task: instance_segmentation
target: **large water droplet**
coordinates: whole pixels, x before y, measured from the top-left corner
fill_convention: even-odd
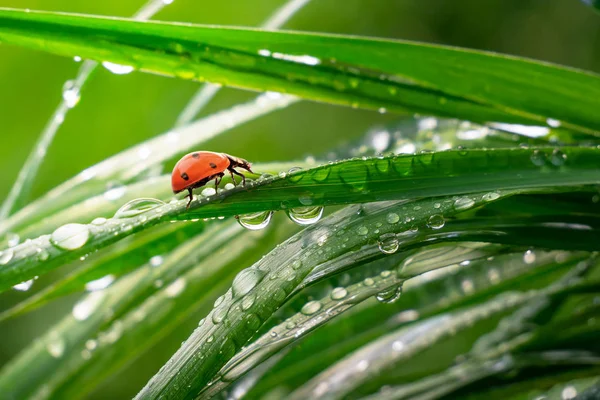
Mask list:
[[[393,303],[398,300],[401,296],[402,292],[402,284],[390,287],[380,292],[375,296],[377,300],[382,303]]]
[[[384,235],[380,236],[378,243],[379,248],[382,253],[387,254],[392,254],[396,252],[399,248],[399,241],[394,233],[389,233]]]
[[[65,103],[68,108],[72,108],[76,106],[80,99],[80,89],[73,80],[69,80],[64,83],[62,90],[62,96]]]
[[[348,295],[348,293],[346,289],[342,287],[338,287],[333,289],[330,295],[331,299],[336,300],[340,300],[344,298]]]
[[[310,301],[303,306],[301,310],[302,314],[309,315],[311,315],[317,312],[321,309],[322,305],[319,301]]]
[[[290,209],[287,213],[289,218],[296,223],[300,225],[308,225],[313,224],[320,220],[323,214],[324,208],[323,206],[309,206],[307,207],[301,207]]]
[[[162,201],[157,199],[151,198],[140,198],[129,201],[118,210],[114,216],[115,219],[124,218],[128,218],[133,217],[158,207],[167,204]]]
[[[234,297],[242,297],[248,293],[263,279],[266,274],[265,272],[256,268],[248,268],[241,271],[234,279],[232,286],[232,292]]]
[[[14,255],[14,251],[13,250],[9,248],[0,252],[0,265],[5,265],[9,262],[10,262]]]
[[[432,229],[439,229],[443,228],[445,224],[445,220],[443,216],[439,214],[435,214],[435,215],[430,216],[427,223],[427,226]]]
[[[86,225],[74,223],[69,223],[58,228],[51,234],[50,242],[57,247],[66,250],[74,250],[79,248],[86,244],[90,237],[90,233],[89,229]]]
[[[475,203],[473,199],[466,197],[460,197],[462,198],[458,198],[454,203],[454,206],[455,210],[459,211],[468,209],[472,207]]]
[[[270,222],[274,211],[267,211],[263,212],[259,212],[250,214],[241,215],[237,218],[240,225],[247,229],[252,230],[259,230],[265,228]]]
[[[106,61],[101,64],[108,70],[113,73],[118,75],[122,75],[131,73],[134,69],[134,67],[132,66],[122,65]]]
[[[28,291],[32,286],[34,279],[31,279],[20,283],[13,286],[13,289],[19,291]]]

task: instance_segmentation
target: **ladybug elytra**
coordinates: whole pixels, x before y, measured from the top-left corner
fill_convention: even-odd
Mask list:
[[[245,176],[234,169],[240,167],[252,173],[251,168],[251,164],[246,160],[223,153],[218,153],[206,151],[196,151],[188,154],[182,157],[176,164],[173,170],[171,179],[172,189],[175,194],[187,189],[189,193],[189,200],[186,209],[190,206],[193,196],[192,190],[203,186],[213,179],[215,180],[215,190],[218,190],[218,185],[225,174],[225,170],[229,172],[235,185],[234,174],[242,177],[242,182],[245,186]]]

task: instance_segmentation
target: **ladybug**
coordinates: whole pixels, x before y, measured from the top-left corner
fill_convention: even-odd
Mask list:
[[[235,167],[240,167],[252,173],[251,164],[246,160],[223,153],[219,153],[206,151],[196,151],[188,154],[182,157],[175,165],[171,176],[172,189],[175,194],[187,189],[189,193],[189,200],[186,209],[188,209],[193,199],[193,195],[192,190],[203,186],[213,179],[215,180],[215,190],[218,190],[218,185],[225,174],[226,169],[230,174],[235,185],[234,174],[242,177],[242,183],[245,185],[246,180],[244,175],[235,170]]]

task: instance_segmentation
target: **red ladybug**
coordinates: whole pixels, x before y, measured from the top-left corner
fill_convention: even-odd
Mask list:
[[[226,170],[228,170],[235,185],[234,174],[242,177],[242,181],[245,186],[245,176],[234,169],[236,167],[242,168],[252,173],[251,168],[251,164],[246,160],[223,153],[218,153],[206,151],[197,151],[183,156],[176,164],[173,170],[171,179],[172,185],[172,189],[175,194],[187,189],[189,193],[189,200],[186,209],[190,206],[193,196],[192,190],[205,185],[211,180],[215,179],[215,189],[218,190],[218,185],[224,175]]]

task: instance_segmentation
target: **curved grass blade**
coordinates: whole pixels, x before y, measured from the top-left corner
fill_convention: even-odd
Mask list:
[[[26,199],[30,191],[35,177],[40,166],[55,135],[65,118],[69,110],[79,102],[81,89],[88,79],[94,72],[98,64],[97,62],[86,60],[80,67],[75,79],[65,82],[68,86],[68,90],[66,95],[63,87],[63,97],[50,119],[47,123],[18,175],[17,179],[0,208],[0,222],[12,213],[14,207],[20,207]],[[132,18],[139,21],[149,19],[156,13],[169,4],[163,0],[149,0]]]
[[[490,190],[485,199],[493,200],[500,197],[496,190],[544,191],[574,190],[583,185],[591,185],[600,183],[600,172],[597,167],[600,156],[600,149],[565,147],[559,150],[554,148],[453,151],[402,156],[350,160],[264,179],[228,190],[221,190],[220,194],[193,201],[188,212],[186,200],[160,206],[134,217],[111,219],[101,225],[72,224],[60,227],[50,235],[45,235],[2,252],[3,267],[0,271],[0,290],[44,273],[66,262],[90,253],[144,229],[170,220],[228,216],[308,206],[355,203],[407,198],[450,195]],[[458,198],[451,207],[464,210],[473,206],[476,200],[468,198]],[[491,240],[502,239],[493,234]],[[552,242],[552,237],[542,235]]]
[[[546,125],[548,118],[558,121],[565,128],[593,135],[600,129],[597,113],[600,103],[600,78],[594,74],[513,57],[433,45],[399,41],[319,34],[290,33],[163,23],[138,23],[129,20],[78,15],[3,9],[0,13],[0,39],[4,42],[69,56],[78,54],[82,57],[132,66],[143,71],[234,86],[247,89],[290,93],[308,99],[383,111],[406,112],[453,117],[479,122],[500,122],[531,125]]]

